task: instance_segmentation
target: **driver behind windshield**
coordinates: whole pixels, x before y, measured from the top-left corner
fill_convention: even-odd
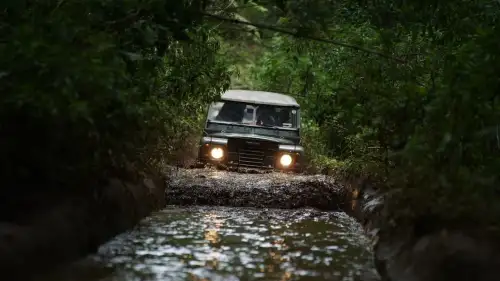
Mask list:
[[[262,106],[258,108],[257,113],[257,125],[266,126],[277,126],[277,122],[278,118],[275,114],[275,112],[274,108],[267,106]]]

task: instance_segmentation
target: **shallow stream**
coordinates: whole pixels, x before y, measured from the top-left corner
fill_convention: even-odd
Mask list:
[[[321,212],[311,209],[285,210],[218,207],[183,207],[170,206],[143,220],[135,229],[120,235],[108,243],[101,246],[96,254],[37,280],[66,281],[78,281],[199,280],[330,280],[373,280],[373,272],[368,242],[353,219],[342,213]]]

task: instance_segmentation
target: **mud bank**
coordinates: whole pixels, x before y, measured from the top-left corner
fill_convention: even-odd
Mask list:
[[[173,172],[172,178],[166,192],[166,203],[174,205],[207,205],[241,207],[272,208],[279,208],[288,209],[310,207],[322,210],[343,210],[347,201],[348,193],[330,177],[319,175],[310,176],[280,173],[240,173],[207,169],[178,169]]]
[[[152,211],[165,205],[164,199],[165,181],[157,177],[146,177],[136,182],[127,182],[112,178],[102,189],[101,194],[90,194],[86,197],[70,198],[48,210],[41,210],[30,215],[30,219],[22,224],[6,223],[0,224],[0,270],[3,278],[14,280],[24,280],[37,273],[47,271],[60,264],[70,262],[95,251],[100,245],[116,235],[132,227],[142,218],[146,216]]]
[[[493,234],[488,230],[469,227],[463,227],[440,225],[430,219],[425,219],[408,226],[400,226],[388,229],[386,219],[386,207],[384,203],[385,197],[368,184],[360,182],[345,182],[346,188],[354,191],[350,207],[345,210],[362,223],[367,233],[374,242],[374,262],[377,270],[384,281],[456,281],[460,280],[487,281],[497,280],[500,275],[500,243],[498,243],[498,235]]]

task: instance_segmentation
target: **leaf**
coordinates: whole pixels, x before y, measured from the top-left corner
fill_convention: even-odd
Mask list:
[[[290,22],[289,18],[284,17],[280,17],[278,20],[278,24],[285,24]]]

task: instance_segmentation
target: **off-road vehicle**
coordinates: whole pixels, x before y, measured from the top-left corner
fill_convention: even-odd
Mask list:
[[[200,164],[214,164],[221,167],[234,168],[251,168],[290,171],[298,172],[302,171],[304,150],[300,143],[300,106],[294,98],[288,95],[270,92],[245,90],[228,90],[222,95],[220,100],[209,106],[206,122],[198,153],[198,160]]]

